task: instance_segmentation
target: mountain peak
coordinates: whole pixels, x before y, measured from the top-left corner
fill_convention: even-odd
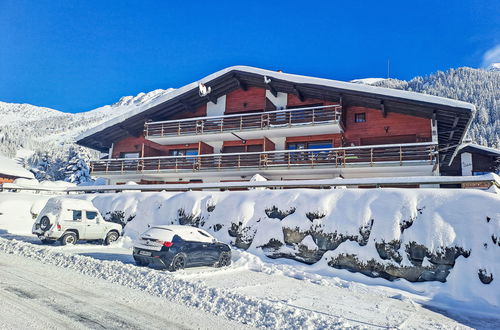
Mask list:
[[[500,62],[496,63],[492,63],[485,69],[486,71],[495,72],[500,72]]]

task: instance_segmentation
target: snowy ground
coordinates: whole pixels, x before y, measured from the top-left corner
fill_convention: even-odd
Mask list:
[[[243,327],[306,328],[500,328],[500,319],[491,314],[482,315],[446,306],[438,306],[409,286],[407,290],[390,288],[384,279],[375,280],[345,271],[333,270],[329,273],[319,273],[312,268],[290,260],[274,260],[237,250],[233,252],[233,266],[223,269],[195,268],[175,273],[134,266],[130,250],[123,242],[107,247],[95,244],[78,244],[74,246],[42,246],[36,238],[30,235],[26,225],[32,221],[27,218],[15,220],[12,213],[5,212],[5,200],[12,201],[12,195],[0,194],[0,241],[0,328],[178,328],[239,328]],[[18,206],[30,197],[16,195]],[[32,312],[33,317],[25,317],[27,309]]]

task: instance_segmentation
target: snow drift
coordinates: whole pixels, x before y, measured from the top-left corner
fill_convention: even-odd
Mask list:
[[[202,227],[221,240],[253,253],[275,258],[288,258],[311,264],[363,273],[371,277],[381,277],[397,282],[403,279],[413,282],[438,281],[445,282],[438,293],[432,294],[444,298],[451,298],[465,302],[481,302],[500,309],[500,196],[480,191],[466,190],[423,189],[319,190],[296,189],[292,190],[268,190],[236,192],[134,193],[87,195],[104,216],[120,216],[126,225],[124,234],[133,240],[150,225],[180,224]]]
[[[91,200],[105,218],[125,225],[125,242],[135,239],[151,225],[168,225],[172,224],[191,225],[203,228],[220,240],[262,257],[285,258],[302,262],[316,272],[338,274],[349,278],[349,271],[367,275],[364,282],[380,283],[379,279],[370,280],[369,276],[385,278],[387,285],[416,292],[435,301],[450,304],[450,299],[462,306],[486,309],[500,310],[500,195],[475,190],[433,189],[334,189],[330,190],[290,189],[286,190],[265,190],[213,192],[209,191],[173,192],[127,192],[112,194],[89,194],[76,197]]]

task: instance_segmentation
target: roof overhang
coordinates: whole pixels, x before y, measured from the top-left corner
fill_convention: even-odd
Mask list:
[[[464,135],[470,123],[475,107],[470,103],[424,94],[360,84],[296,75],[244,66],[234,66],[219,71],[197,81],[184,86],[165,95],[157,101],[156,105],[145,108],[138,108],[110,120],[84,133],[77,138],[77,143],[106,153],[113,142],[128,136],[139,136],[143,130],[145,122],[149,120],[155,121],[167,119],[176,114],[188,111],[193,111],[199,106],[239,88],[257,87],[266,88],[274,93],[279,92],[287,93],[296,95],[300,98],[314,98],[333,101],[341,100],[344,107],[353,105],[370,107],[383,111],[401,113],[435,120],[438,128],[438,139],[440,148],[446,148],[441,161],[449,162],[457,147],[462,141]],[[211,88],[211,92],[207,96],[201,97],[199,93],[198,83],[202,83]]]

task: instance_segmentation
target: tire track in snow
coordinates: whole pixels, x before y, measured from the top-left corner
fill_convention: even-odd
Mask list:
[[[74,270],[83,274],[146,292],[152,295],[157,296],[192,307],[245,324],[257,327],[286,328],[313,328],[317,329],[340,328],[354,328],[342,318],[330,317],[311,311],[306,311],[279,303],[272,303],[268,301],[249,297],[222,289],[210,288],[200,283],[193,283],[175,277],[171,274],[165,272],[128,265],[115,261],[103,261],[84,256],[52,251],[49,247],[42,247],[27,243],[14,240],[7,240],[0,238],[0,251],[10,254],[17,255],[36,260],[43,263]]]

